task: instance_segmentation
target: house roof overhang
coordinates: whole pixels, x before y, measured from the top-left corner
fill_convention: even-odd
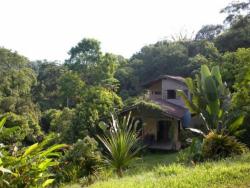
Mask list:
[[[151,109],[154,110],[158,110],[161,114],[161,115],[173,118],[180,120],[184,117],[185,113],[189,110],[187,108],[180,106],[164,100],[160,99],[156,99],[149,101],[159,106],[159,109]],[[143,110],[145,106],[143,103],[144,102],[140,102],[134,105],[130,106],[129,106],[124,109],[120,112],[121,114],[124,113],[138,109],[142,109]]]
[[[155,79],[150,81],[143,84],[142,83],[142,87],[147,88],[148,88],[154,84],[164,79],[169,79],[174,81],[180,84],[186,85],[185,80],[185,78],[178,76],[164,75],[163,75],[159,76],[159,77]]]

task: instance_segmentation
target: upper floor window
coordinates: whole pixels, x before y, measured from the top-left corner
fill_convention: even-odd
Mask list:
[[[167,99],[176,99],[176,91],[174,90],[167,90]]]

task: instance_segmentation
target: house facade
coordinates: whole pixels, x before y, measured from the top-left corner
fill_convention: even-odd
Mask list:
[[[131,112],[133,117],[140,122],[141,132],[141,137],[144,143],[147,147],[151,149],[168,150],[179,150],[181,147],[181,143],[180,132],[183,127],[186,127],[190,120],[190,114],[188,110],[185,106],[183,101],[177,94],[177,90],[183,90],[190,99],[190,94],[186,85],[183,78],[174,76],[164,75],[143,85],[147,92],[146,102],[142,102],[129,107],[125,109],[122,113],[126,113]]]

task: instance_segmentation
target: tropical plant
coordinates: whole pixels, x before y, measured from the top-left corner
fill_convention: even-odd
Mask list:
[[[178,161],[181,162],[187,163],[191,162],[193,163],[203,161],[203,157],[202,150],[203,144],[202,139],[196,137],[192,139],[190,146],[179,152],[178,157]]]
[[[73,136],[72,142],[76,142],[78,139],[83,138],[89,134],[94,135],[98,134],[98,127],[96,126],[101,120],[101,119],[110,117],[110,113],[112,113],[122,108],[122,101],[121,99],[116,93],[102,87],[98,86],[94,87],[88,87],[84,93],[82,97],[82,102],[77,105],[76,110],[75,119],[73,125],[74,126],[71,126],[69,131],[73,134],[74,138]]]
[[[12,155],[6,155],[2,158],[3,164],[9,168],[13,172],[13,176],[7,175],[3,175],[7,180],[12,187],[35,187],[39,186],[46,187],[54,181],[53,174],[49,170],[50,167],[55,166],[59,164],[57,160],[61,153],[57,151],[67,146],[63,144],[54,145],[46,149],[44,149],[45,142],[39,143],[41,144],[36,143],[23,150],[18,151],[18,149],[16,146],[13,150]]]
[[[95,139],[88,136],[81,140],[79,139],[76,143],[71,146],[70,146],[69,150],[66,151],[64,156],[62,157],[60,161],[60,165],[56,168],[56,176],[57,182],[73,182],[79,180],[79,179],[84,177],[87,179],[91,177],[94,174],[98,173],[98,171],[101,161],[101,154],[98,148],[98,144]]]
[[[1,186],[8,185],[9,185],[9,183],[4,177],[3,178],[4,174],[8,173],[6,174],[14,174],[10,171],[12,170],[6,169],[8,168],[3,167],[3,163],[2,158],[3,155],[1,151],[4,146],[1,142],[0,147],[0,170],[1,174],[0,179],[0,184]],[[2,132],[2,129],[5,123],[7,118],[5,117],[1,119],[0,124],[0,132]]]
[[[3,144],[1,144],[0,153],[0,170],[1,174],[0,179],[0,186],[3,187],[9,186],[14,187],[37,187],[39,186],[46,187],[54,181],[53,176],[49,170],[50,167],[58,165],[57,159],[61,153],[59,150],[66,147],[66,144],[61,144],[55,145],[48,147],[49,139],[45,139],[42,143],[36,143],[26,148],[18,149],[17,145],[9,146],[11,152],[4,150],[5,148]],[[0,122],[0,133],[2,130],[7,118],[5,116]]]
[[[201,66],[200,76],[196,74],[196,79],[187,78],[186,83],[190,91],[192,96],[192,100],[189,100],[183,91],[178,91],[179,95],[184,99],[186,105],[192,113],[197,114],[204,120],[205,131],[199,129],[193,128],[186,128],[191,131],[199,134],[203,136],[203,142],[200,148],[198,153],[205,158],[214,159],[218,158],[227,157],[236,154],[241,154],[244,152],[245,148],[244,144],[238,142],[234,136],[238,136],[244,132],[241,128],[244,118],[243,116],[239,116],[234,120],[228,111],[230,106],[230,95],[229,91],[223,83],[220,72],[218,66],[213,67],[210,73],[209,69],[205,64]],[[190,152],[189,156],[195,161],[195,155],[192,154],[197,152]],[[192,151],[192,144],[189,150]]]
[[[112,115],[112,122],[109,124],[101,123],[100,126],[105,129],[105,128],[109,128],[109,130],[104,131],[104,135],[98,136],[101,142],[104,146],[106,150],[106,155],[104,159],[104,162],[109,165],[115,169],[118,176],[118,177],[122,177],[124,169],[126,168],[133,162],[138,158],[136,156],[142,148],[140,144],[140,139],[138,136],[137,122],[133,121],[130,115],[129,115],[121,120],[120,121]]]
[[[210,132],[205,138],[203,142],[202,153],[203,157],[209,159],[219,159],[232,156],[234,155],[238,155],[242,154],[247,150],[246,146],[238,141],[235,137],[226,135],[218,134],[214,132]]]
[[[233,120],[228,112],[230,104],[230,93],[225,84],[223,84],[219,68],[218,66],[214,66],[210,72],[209,68],[205,65],[202,65],[201,68],[200,75],[196,75],[195,81],[190,78],[186,78],[186,83],[193,98],[190,101],[183,91],[179,90],[178,93],[182,98],[189,109],[193,114],[198,114],[203,119],[206,130],[205,132],[197,129],[191,128],[187,128],[190,130],[201,134],[205,136],[208,133],[213,130],[217,131],[218,133],[241,134],[240,125],[242,124],[244,117],[240,116]]]

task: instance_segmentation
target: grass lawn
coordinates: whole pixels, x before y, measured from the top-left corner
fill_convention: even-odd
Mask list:
[[[208,188],[218,187],[222,188],[229,187],[227,188],[236,187],[243,188],[250,187],[250,152],[240,157],[231,158],[226,160],[215,162],[209,162],[203,163],[193,166],[186,166],[181,164],[175,163],[176,158],[176,154],[152,154],[143,158],[141,161],[136,163],[131,170],[128,171],[123,178],[112,178],[105,181],[100,181],[95,183],[90,186],[92,188],[125,188],[154,187],[193,188],[197,187],[198,188],[210,187]]]

